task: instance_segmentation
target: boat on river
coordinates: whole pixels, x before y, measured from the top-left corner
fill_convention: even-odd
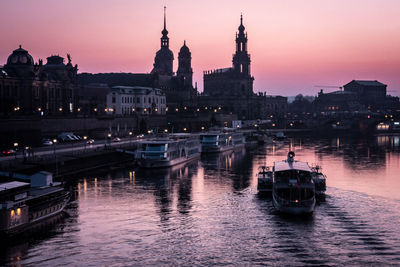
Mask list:
[[[235,148],[239,148],[244,147],[245,143],[245,139],[243,133],[234,131],[227,132],[219,131],[214,131],[206,133],[200,135],[201,146],[202,148],[202,153],[215,153],[222,152],[235,149]]]
[[[272,172],[269,167],[265,166],[261,166],[257,175],[258,181],[257,188],[259,193],[272,193],[273,185],[273,181]]]
[[[259,173],[258,182],[258,188],[259,192],[268,192],[270,189],[270,182],[272,179],[272,198],[274,207],[279,211],[285,213],[294,214],[313,213],[316,203],[316,197],[324,195],[326,190],[326,176],[320,172],[320,167],[310,167],[307,162],[298,161],[294,160],[295,152],[289,152],[286,160],[275,162],[270,172],[266,167]]]
[[[197,135],[187,134],[171,134],[171,135],[149,139],[145,141],[139,142],[136,156],[139,166],[146,168],[162,168],[169,167],[189,161],[194,159],[200,157],[201,149],[199,138]]]
[[[44,221],[61,213],[70,199],[70,194],[62,188],[61,183],[52,181],[52,174],[47,172],[40,172],[30,177],[30,182],[12,181],[0,183],[0,235],[11,236],[25,232],[39,223]]]

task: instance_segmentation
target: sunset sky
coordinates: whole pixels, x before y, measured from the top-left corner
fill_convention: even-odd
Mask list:
[[[202,71],[231,66],[235,35],[242,11],[249,40],[248,47],[252,62],[251,71],[255,79],[254,91],[265,91],[269,94],[294,95],[301,93],[308,95],[316,95],[320,88],[314,85],[341,86],[354,79],[373,79],[388,84],[388,94],[400,96],[400,0],[309,0],[305,1],[287,0],[250,0],[246,1],[226,0],[204,0],[200,1],[180,0],[149,1],[123,0],[71,0],[65,1],[43,0],[0,0],[0,65],[4,65],[9,54],[21,44],[37,60],[55,54],[65,57],[70,52],[74,64],[78,64],[80,72],[123,72],[146,73],[151,71],[155,53],[159,49],[163,18],[163,6],[167,5],[167,27],[170,39],[170,48],[174,53],[174,71],[176,71],[178,52],[185,39],[191,51],[194,79],[202,92]]]

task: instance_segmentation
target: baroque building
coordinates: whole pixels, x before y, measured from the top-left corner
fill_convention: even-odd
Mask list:
[[[74,112],[76,102],[77,78],[76,80],[78,67],[71,64],[71,58],[68,54],[68,63],[64,65],[64,58],[57,56],[51,56],[47,58],[47,63],[43,65],[42,60],[35,64],[33,58],[28,52],[20,46],[18,49],[14,50],[1,70],[0,83],[0,113],[5,115],[10,114],[23,114],[27,115],[32,114],[48,115],[67,114]]]
[[[258,119],[265,118],[269,115],[285,112],[287,107],[287,99],[283,97],[268,96],[264,93],[255,94],[253,90],[253,84],[254,78],[251,74],[250,56],[247,49],[248,36],[243,23],[243,18],[241,14],[238,30],[235,40],[236,44],[236,50],[232,60],[232,67],[213,70],[203,72],[204,82],[204,90],[203,94],[199,99],[199,104],[205,106],[221,107],[223,111],[238,115],[238,119]]]
[[[169,41],[168,32],[166,28],[166,12],[165,14],[166,7],[164,7],[164,27],[161,33],[162,33],[161,42],[161,46],[160,50],[157,51],[151,73],[156,73],[162,76],[172,76],[173,74],[173,63],[174,57],[173,53],[169,48]]]
[[[168,107],[172,109],[178,108],[184,106],[189,106],[194,105],[197,95],[197,89],[193,87],[193,71],[191,65],[191,52],[185,41],[178,54],[178,66],[176,74],[173,71],[173,64],[174,56],[169,47],[169,42],[168,31],[166,25],[166,9],[164,6],[164,26],[162,32],[161,43],[161,47],[156,53],[151,74],[155,75],[155,80],[154,85],[164,90],[166,96]]]

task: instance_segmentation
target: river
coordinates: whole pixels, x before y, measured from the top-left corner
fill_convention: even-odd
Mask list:
[[[34,237],[3,245],[0,257],[0,265],[13,266],[86,266],[213,265],[332,266],[343,265],[348,266],[400,264],[400,136],[377,136],[369,139],[342,137],[325,139],[293,138],[267,145],[216,155],[206,156],[194,162],[165,170],[147,171],[131,168],[105,172],[100,172],[77,178],[71,182],[74,199],[64,211],[69,215]],[[322,172],[327,175],[327,190],[325,200],[318,203],[313,215],[305,217],[284,216],[275,211],[270,198],[259,196],[257,192],[257,174],[259,165],[272,165],[274,161],[285,159],[289,150],[295,151],[297,159],[322,166]]]

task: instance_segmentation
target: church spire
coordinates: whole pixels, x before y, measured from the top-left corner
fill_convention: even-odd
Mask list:
[[[233,61],[233,66],[236,72],[249,76],[250,74],[250,56],[247,51],[247,34],[245,34],[245,28],[243,24],[243,16],[241,13],[240,20],[240,24],[238,28],[238,32],[236,35],[236,53],[234,54]]]
[[[167,48],[169,47],[169,43],[168,32],[166,28],[166,6],[164,6],[164,27],[161,33],[162,33],[161,42],[161,47],[167,47]]]
[[[164,6],[164,30],[166,30],[166,6]]]

